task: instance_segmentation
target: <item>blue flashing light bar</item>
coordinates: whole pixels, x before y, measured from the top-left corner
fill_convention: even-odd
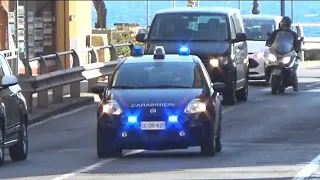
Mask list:
[[[130,55],[135,56],[143,56],[144,54],[144,50],[143,46],[134,46],[132,50],[132,54]]]
[[[188,46],[184,45],[182,45],[181,47],[180,45],[179,51],[179,55],[190,55],[190,48]]]

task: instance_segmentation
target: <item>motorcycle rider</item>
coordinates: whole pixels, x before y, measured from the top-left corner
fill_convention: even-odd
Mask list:
[[[298,37],[297,33],[291,30],[292,21],[290,17],[286,16],[284,16],[280,22],[279,25],[279,29],[278,29],[274,31],[270,34],[268,39],[266,43],[266,46],[270,47],[273,43],[275,40],[278,33],[282,31],[286,31],[292,33],[292,34],[294,38],[293,46],[295,51],[297,52],[297,55],[301,50],[301,43],[298,39]],[[297,72],[298,65],[297,67],[293,69],[293,89],[294,91],[298,91],[298,81]]]

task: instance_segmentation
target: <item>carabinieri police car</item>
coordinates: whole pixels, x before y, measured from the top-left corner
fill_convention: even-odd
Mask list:
[[[123,149],[167,150],[170,149],[185,149],[191,146],[200,146],[202,155],[214,156],[216,152],[220,152],[222,148],[221,139],[221,103],[219,99],[219,92],[224,90],[225,84],[219,82],[211,83],[210,78],[202,62],[197,56],[189,55],[190,51],[185,45],[180,48],[180,54],[166,55],[163,47],[156,47],[153,55],[143,55],[143,47],[137,45],[132,52],[132,56],[126,58],[119,63],[109,81],[108,85],[97,84],[90,90],[94,93],[99,94],[101,101],[97,110],[97,153],[99,158],[120,156]]]

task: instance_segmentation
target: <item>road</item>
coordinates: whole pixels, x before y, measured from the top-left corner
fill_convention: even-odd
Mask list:
[[[320,69],[304,69],[299,71],[300,81],[300,92],[296,93],[289,89],[286,94],[273,96],[268,87],[254,85],[250,87],[250,95],[248,103],[238,103],[234,106],[223,107],[223,151],[214,157],[199,157],[199,148],[191,148],[187,150],[161,151],[134,151],[130,154],[120,158],[102,160],[97,158],[95,146],[95,134],[96,126],[95,111],[96,105],[78,110],[78,112],[58,116],[40,124],[35,125],[29,129],[30,148],[28,160],[21,162],[11,162],[8,156],[4,166],[0,168],[0,179],[16,180],[20,179],[37,180],[60,180],[64,179],[77,180],[105,180],[110,179],[118,180],[135,179],[139,180],[162,179],[179,179],[183,180],[200,179],[232,179],[236,180],[249,179],[273,179],[277,180],[284,179],[293,179],[304,167],[308,175],[316,176],[317,166],[305,166],[311,161],[316,158],[320,152],[320,123],[319,119],[320,95],[320,80]]]

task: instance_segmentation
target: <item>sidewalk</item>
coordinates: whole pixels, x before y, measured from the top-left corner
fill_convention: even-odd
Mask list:
[[[320,60],[313,60],[311,61],[306,61],[302,63],[300,63],[299,67],[306,68],[319,68],[320,66]]]
[[[88,93],[88,88],[87,82],[81,82],[81,94],[79,98],[71,98],[70,95],[70,91],[69,86],[64,86],[64,94],[63,103],[52,103],[52,92],[49,92],[49,107],[47,108],[37,108],[37,94],[33,94],[33,111],[30,115],[29,113],[29,123],[31,124],[42,121],[43,120],[59,114],[68,112],[79,107],[81,107],[92,104],[96,101],[98,102],[100,100],[98,96],[92,93]]]

